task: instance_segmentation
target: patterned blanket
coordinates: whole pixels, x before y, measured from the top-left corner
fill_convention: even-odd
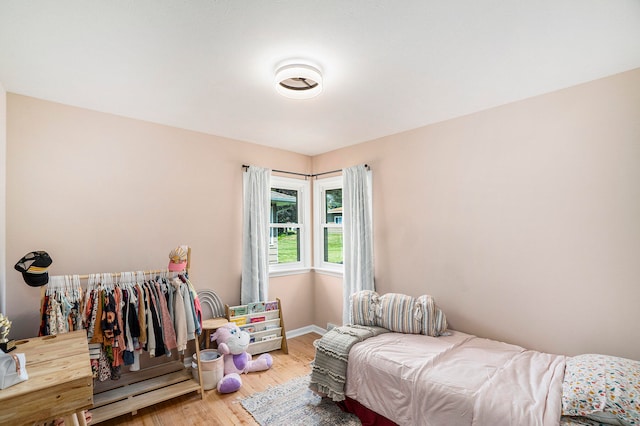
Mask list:
[[[344,388],[346,379],[349,351],[353,345],[370,337],[389,332],[387,329],[375,326],[347,325],[334,328],[326,333],[322,338],[313,342],[316,350],[309,387],[316,392],[326,395],[334,401],[341,401],[345,400]]]

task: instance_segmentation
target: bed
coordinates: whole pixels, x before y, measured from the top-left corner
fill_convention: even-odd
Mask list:
[[[522,347],[447,329],[445,316],[430,296],[412,297],[398,294],[378,295],[374,292],[362,292],[351,298],[353,325],[333,329],[316,342],[316,353],[311,378],[311,389],[331,398],[359,416],[364,424],[431,425],[596,425],[601,424],[624,425],[640,425],[640,362],[614,357],[591,354],[569,357],[528,350]]]

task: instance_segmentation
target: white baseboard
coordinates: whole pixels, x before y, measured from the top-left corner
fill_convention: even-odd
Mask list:
[[[328,331],[323,328],[316,325],[310,325],[300,328],[286,331],[287,338],[292,338],[300,336],[306,334],[311,333],[315,333],[323,335]]]

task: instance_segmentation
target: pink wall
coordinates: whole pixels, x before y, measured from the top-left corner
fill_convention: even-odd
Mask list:
[[[640,359],[640,285],[640,220],[640,69],[591,83],[310,158],[293,153],[9,94],[7,114],[7,313],[14,322],[12,338],[29,337],[37,332],[39,291],[26,286],[11,266],[27,251],[45,249],[54,257],[53,274],[102,272],[163,267],[173,246],[186,243],[193,247],[192,279],[198,288],[212,288],[229,304],[239,303],[241,243],[241,163],[302,172],[320,172],[367,162],[373,168],[376,283],[380,292],[435,295],[454,328],[556,353],[600,352]],[[322,274],[312,273],[271,279],[271,296],[282,299],[287,329],[341,322],[341,279]]]
[[[312,282],[312,274],[308,273],[304,273],[274,278],[270,278],[269,283],[269,292],[272,298],[279,297],[282,305],[282,317],[284,321],[286,330],[289,331],[314,324],[314,298]]]
[[[381,293],[432,294],[444,310],[453,328],[550,352],[572,354],[596,351],[640,360],[640,177],[640,69],[605,79],[313,157],[313,170],[329,170],[366,162],[372,167],[374,182],[374,227],[376,287]],[[330,296],[341,280],[324,276],[315,280],[315,297]],[[326,321],[340,322],[340,316],[334,311],[332,318],[317,313],[317,323],[324,327]]]
[[[327,328],[328,324],[342,325],[342,300],[343,294],[342,283],[342,279],[323,273],[316,272],[313,276],[314,280],[313,292],[316,300],[314,318],[314,324],[322,328]]]
[[[5,313],[6,305],[6,223],[6,91],[0,82],[0,313]]]
[[[18,338],[37,335],[40,289],[28,287],[12,266],[20,257],[31,250],[46,250],[55,261],[49,271],[54,275],[164,268],[167,264],[169,251],[179,244],[189,244],[193,249],[191,277],[196,288],[212,288],[228,304],[239,304],[241,265],[242,208],[242,163],[302,172],[311,172],[311,158],[298,154],[63,105],[13,94],[8,94],[7,180],[6,191],[7,215],[7,313],[14,323],[11,337]],[[312,322],[311,275],[305,275],[272,279],[270,297],[282,297],[288,328],[304,327]]]

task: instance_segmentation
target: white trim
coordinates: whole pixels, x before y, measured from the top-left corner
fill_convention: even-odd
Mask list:
[[[311,333],[315,333],[323,335],[328,331],[323,328],[316,325],[309,325],[304,327],[292,330],[286,332],[287,339],[292,338],[298,337],[303,335]]]
[[[314,214],[314,270],[318,270],[322,273],[326,273],[337,276],[342,276],[345,267],[341,264],[325,262],[323,257],[324,249],[324,235],[323,233],[324,225],[328,225],[328,227],[342,228],[342,225],[326,224],[325,208],[325,203],[324,194],[326,190],[343,188],[343,179],[341,175],[322,179],[316,179],[314,182],[313,194]]]
[[[308,180],[295,179],[272,175],[270,187],[273,188],[289,189],[298,191],[298,222],[293,227],[298,228],[300,239],[300,261],[280,264],[269,264],[269,276],[291,275],[291,271],[309,270],[311,258],[311,219],[310,196],[310,185]],[[274,225],[287,226],[287,224],[270,224],[270,228]],[[301,272],[292,272],[295,273],[303,273]]]
[[[283,269],[279,269],[272,271],[269,273],[269,277],[276,277],[294,275],[306,273],[310,272],[313,269],[309,267],[310,268],[299,268]]]
[[[342,278],[344,277],[344,271],[342,270],[326,269],[327,268],[312,267],[313,271],[321,274],[335,277]]]

